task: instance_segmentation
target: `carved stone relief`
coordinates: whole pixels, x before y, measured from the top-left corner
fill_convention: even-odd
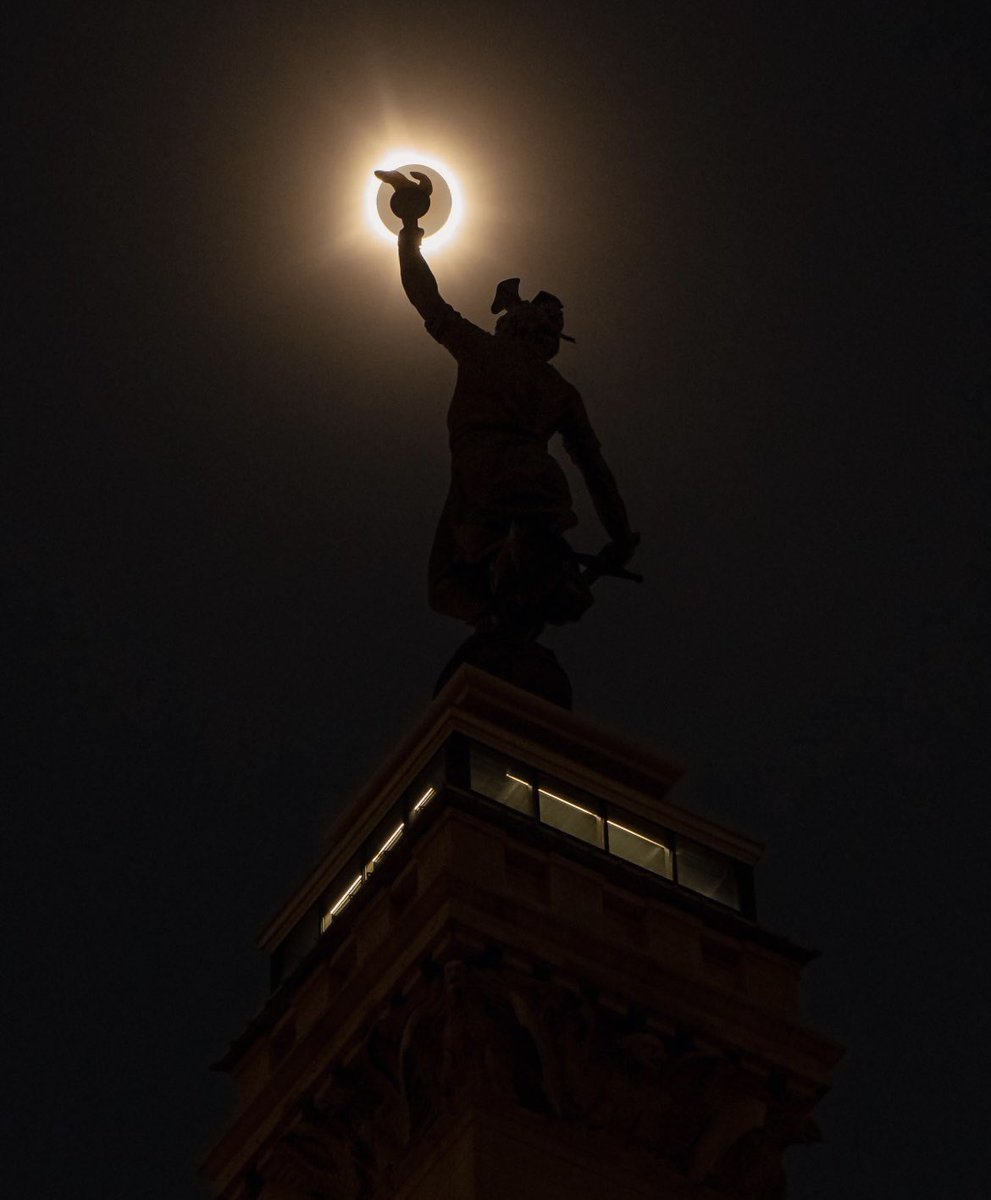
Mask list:
[[[621,1151],[627,1161],[640,1161],[647,1176],[655,1168],[745,1200],[778,1200],[783,1194],[782,1152],[788,1145],[815,1139],[815,1128],[802,1105],[789,1106],[779,1089],[770,1088],[724,1056],[695,1050],[688,1039],[663,1036],[645,1027],[633,1028],[619,1016],[571,986],[504,968],[455,960],[433,967],[411,1000],[397,1005],[373,1025],[360,1049],[321,1082],[254,1166],[259,1200],[367,1200],[394,1187],[406,1152],[420,1142],[439,1118],[473,1106],[500,1105],[530,1110]]]

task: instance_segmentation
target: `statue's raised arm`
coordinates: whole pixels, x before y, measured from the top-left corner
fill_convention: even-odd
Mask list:
[[[393,212],[404,222],[398,238],[401,280],[407,297],[426,322],[434,318],[447,306],[440,295],[436,281],[429,267],[422,257],[419,247],[425,232],[418,226],[418,220],[428,211],[433,187],[432,182],[426,174],[412,170],[413,181],[397,170],[390,171],[376,170],[375,176],[395,189],[389,204]]]

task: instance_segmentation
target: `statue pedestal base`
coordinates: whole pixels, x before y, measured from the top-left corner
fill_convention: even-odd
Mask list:
[[[434,692],[435,697],[462,664],[473,666],[570,711],[572,705],[572,691],[569,679],[552,651],[530,638],[522,638],[503,631],[488,631],[473,633],[457,650],[438,677]]]

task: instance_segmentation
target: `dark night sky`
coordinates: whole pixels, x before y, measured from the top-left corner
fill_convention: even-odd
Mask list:
[[[445,411],[454,369],[403,300],[390,247],[341,237],[363,179],[355,164],[399,128],[460,166],[471,207],[463,244],[434,261],[445,297],[481,324],[496,280],[511,274],[562,295],[578,346],[561,350],[560,370],[580,388],[642,536],[642,589],[606,582],[585,621],[550,638],[574,682],[577,707],[686,763],[683,802],[767,842],[757,893],[765,925],[824,951],[806,975],[806,1018],[850,1048],[820,1115],[828,1144],[790,1156],[795,1200],[983,1196],[988,1174],[987,832],[982,744],[981,457],[978,276],[984,224],[970,179],[978,160],[985,57],[974,32],[922,6],[685,2],[596,6],[503,4],[267,3],[76,6],[67,18],[39,7],[14,56],[15,189],[6,224],[16,303],[7,325],[11,502],[10,739],[3,842],[4,1183],[11,1195],[172,1199],[197,1194],[193,1164],[229,1112],[228,1082],[206,1069],[265,996],[255,933],[315,858],[325,826],[427,702],[434,677],[464,632],[425,608],[425,558],[446,483]],[[576,544],[594,550],[602,540],[583,500]]]

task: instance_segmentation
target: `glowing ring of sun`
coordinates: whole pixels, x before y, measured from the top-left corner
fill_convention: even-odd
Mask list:
[[[431,154],[421,154],[408,149],[390,151],[380,156],[370,171],[365,194],[365,216],[370,229],[385,241],[395,244],[396,232],[385,225],[379,215],[378,206],[379,193],[383,189],[391,191],[390,185],[380,182],[371,172],[375,169],[403,169],[404,164],[424,164],[428,174],[433,171],[440,176],[450,192],[451,202],[450,213],[443,225],[435,231],[425,235],[424,242],[429,241],[431,251],[435,251],[451,243],[461,227],[465,208],[462,188],[456,175],[447,164]]]

